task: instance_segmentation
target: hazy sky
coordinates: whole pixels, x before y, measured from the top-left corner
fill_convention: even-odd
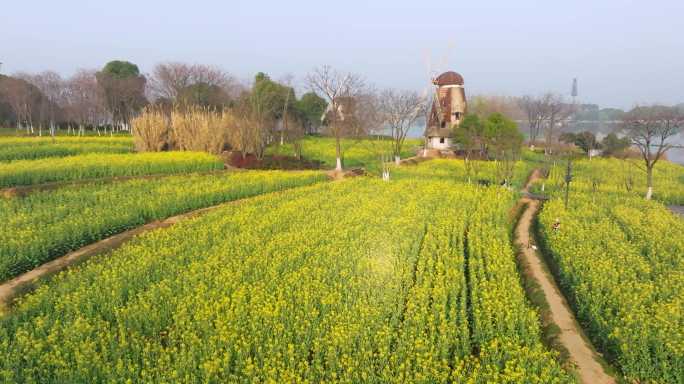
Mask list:
[[[291,72],[302,83],[303,76],[313,67],[324,64],[359,73],[379,87],[425,89],[430,71],[453,69],[464,75],[467,94],[481,93],[509,95],[536,94],[549,90],[569,94],[572,78],[578,77],[581,101],[626,108],[636,103],[684,103],[684,0],[623,1],[613,0],[575,1],[520,1],[397,1],[346,0],[338,1],[229,1],[68,1],[5,0],[0,15],[0,60],[3,72],[55,70],[67,76],[79,68],[98,68],[111,59],[126,59],[138,64],[143,72],[150,72],[156,62],[172,60],[218,65],[241,79],[249,79],[256,71],[265,71],[275,79]]]

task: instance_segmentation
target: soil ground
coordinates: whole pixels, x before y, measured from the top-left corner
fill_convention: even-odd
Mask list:
[[[522,251],[522,256],[528,267],[529,275],[537,282],[547,301],[551,319],[560,330],[558,341],[567,351],[570,360],[575,366],[579,377],[582,383],[590,384],[615,383],[615,379],[606,373],[603,367],[599,362],[598,356],[584,334],[553,278],[545,270],[542,258],[537,250],[531,246],[530,234],[532,222],[539,208],[540,201],[525,196],[521,202],[527,206],[517,225],[516,232],[518,245]],[[529,180],[528,185],[540,176],[536,169]],[[524,192],[528,192],[526,187]]]
[[[684,206],[680,205],[672,205],[667,207],[673,212],[680,215],[683,219],[684,217]]]

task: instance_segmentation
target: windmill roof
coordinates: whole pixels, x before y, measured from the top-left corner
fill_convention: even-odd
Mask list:
[[[453,85],[464,85],[464,80],[462,76],[458,73],[453,71],[448,71],[443,73],[434,79],[433,83],[438,86]]]

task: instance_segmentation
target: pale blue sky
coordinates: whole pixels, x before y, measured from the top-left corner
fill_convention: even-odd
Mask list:
[[[77,68],[96,68],[113,59],[125,59],[137,63],[144,72],[149,72],[156,62],[172,60],[219,65],[241,79],[249,79],[256,71],[264,71],[277,78],[291,72],[301,82],[304,75],[315,66],[325,64],[360,73],[379,87],[389,86],[422,90],[427,84],[427,62],[431,61],[433,70],[454,69],[465,76],[467,92],[510,95],[535,94],[550,90],[569,94],[572,77],[579,77],[580,100],[606,106],[629,107],[635,103],[684,103],[684,33],[683,29],[684,0],[621,1],[617,0],[573,1],[416,1],[241,1],[81,1],[67,0],[57,1],[5,0],[0,15],[0,61],[4,62],[2,73],[51,69],[70,76]]]

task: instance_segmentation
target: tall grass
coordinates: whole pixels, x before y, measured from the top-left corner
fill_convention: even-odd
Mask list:
[[[199,151],[218,154],[228,147],[232,138],[231,133],[236,123],[234,116],[228,110],[220,111],[209,108],[197,106],[180,106],[176,105],[168,112],[159,107],[150,107],[146,109],[132,121],[133,133],[135,139],[136,147],[139,151],[158,151],[169,149],[188,151]]]

